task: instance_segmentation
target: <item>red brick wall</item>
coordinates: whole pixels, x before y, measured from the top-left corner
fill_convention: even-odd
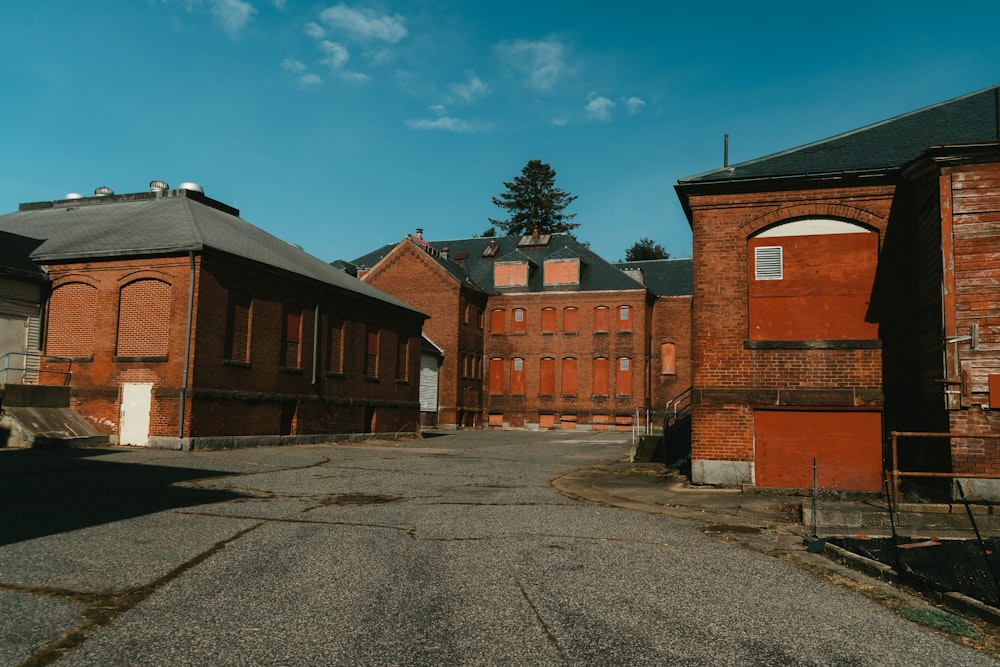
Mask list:
[[[783,222],[809,217],[842,219],[865,225],[884,234],[893,200],[894,189],[888,185],[845,188],[691,196],[694,266],[694,308],[692,317],[694,406],[692,455],[694,459],[753,461],[752,405],[877,405],[881,403],[881,349],[752,349],[748,344],[748,239],[761,230]]]
[[[486,334],[486,359],[503,359],[509,375],[510,360],[516,357],[524,359],[524,394],[510,394],[510,378],[505,376],[505,394],[488,396],[486,409],[491,414],[504,416],[504,421],[513,426],[552,420],[566,428],[593,423],[593,416],[607,417],[612,425],[616,416],[623,418],[620,428],[628,429],[635,408],[646,409],[650,400],[648,372],[651,325],[645,290],[624,292],[576,292],[507,294],[491,296],[489,310],[502,309],[508,321],[514,308],[523,308],[526,314],[525,333]],[[614,314],[621,305],[631,307],[631,332],[619,331],[614,316],[608,333],[594,333],[594,309],[599,306],[607,307]],[[593,361],[596,356],[609,359],[609,396],[593,396]],[[555,385],[557,393],[551,396],[540,396],[542,358],[554,358],[556,372]],[[565,395],[561,392],[563,364],[565,358],[576,358],[576,395]],[[616,387],[615,376],[616,360],[622,357],[630,358],[633,367],[631,388]],[[543,308],[554,308],[557,312],[555,333],[542,333],[541,316]],[[564,333],[564,307],[578,308],[578,329],[576,333]]]
[[[313,309],[317,299],[316,285],[231,258],[211,255],[196,257],[195,320],[192,327],[191,362],[185,411],[184,436],[305,434],[330,432],[332,424],[354,431],[375,430],[415,430],[418,419],[419,337],[421,318],[398,309],[327,289],[319,295],[323,313],[339,313],[347,320],[353,346],[348,348],[344,374],[320,374],[312,387]],[[61,354],[68,349],[65,331],[81,332],[81,310],[89,314],[94,352],[71,360],[73,406],[106,433],[117,433],[121,385],[127,382],[153,383],[150,436],[179,436],[180,397],[183,384],[190,270],[188,256],[134,258],[48,266],[58,298],[50,300],[47,311],[45,354]],[[227,300],[230,287],[253,295],[250,361],[244,364],[224,363]],[[303,308],[302,368],[290,371],[278,368],[284,304],[293,303]],[[377,322],[384,330],[378,380],[364,379],[361,339],[367,322]],[[395,379],[397,330],[416,340],[409,360],[408,383]],[[61,285],[86,282],[94,291],[75,289],[59,292]],[[62,384],[63,376],[42,373],[43,383]],[[44,367],[63,371],[68,362],[49,360]],[[118,308],[124,288],[126,308]],[[167,319],[149,320],[154,313]]]
[[[667,402],[691,386],[691,346],[692,302],[690,295],[679,297],[664,297],[657,299],[652,308],[651,344],[650,349],[651,403],[654,410],[662,410]],[[674,374],[662,374],[663,362],[661,352],[663,343],[674,343]]]
[[[424,325],[423,333],[445,351],[439,377],[439,426],[478,426],[483,404],[483,337],[486,324],[486,294],[462,285],[414,242],[408,239],[399,244],[383,261],[366,274],[364,280],[430,316]]]

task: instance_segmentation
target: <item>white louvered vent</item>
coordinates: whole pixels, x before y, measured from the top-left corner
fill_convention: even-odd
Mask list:
[[[783,280],[782,246],[765,246],[755,248],[755,280]]]

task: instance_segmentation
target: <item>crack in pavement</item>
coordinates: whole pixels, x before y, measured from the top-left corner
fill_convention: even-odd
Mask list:
[[[178,577],[220,551],[227,545],[263,525],[258,523],[237,532],[174,568],[149,584],[130,590],[101,593],[89,593],[60,588],[22,586],[0,583],[4,589],[72,600],[88,604],[83,613],[86,620],[84,624],[66,632],[59,638],[34,651],[28,659],[21,663],[20,667],[42,667],[53,663],[82,646],[93,631],[110,624],[121,615],[133,609],[155,592]]]
[[[515,579],[522,595],[534,614],[537,621],[542,628],[546,636],[559,655],[563,664],[569,664],[568,656],[558,640],[558,638],[543,618],[538,608],[528,593],[524,585],[519,579]]]

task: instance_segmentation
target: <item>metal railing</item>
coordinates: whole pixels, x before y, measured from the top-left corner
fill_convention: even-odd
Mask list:
[[[989,440],[1000,440],[1000,435],[978,434],[973,433],[907,432],[893,431],[890,433],[891,439],[891,468],[888,472],[891,477],[891,492],[893,502],[898,502],[900,481],[902,477],[919,478],[939,478],[1000,479],[1000,475],[993,473],[920,471],[903,471],[899,469],[899,438],[928,438],[945,439],[950,441],[954,439]]]
[[[689,387],[666,403],[663,424],[663,431],[666,432],[670,425],[684,418],[690,414],[691,408],[693,388]]]
[[[35,352],[8,352],[0,355],[0,371],[3,384],[10,383],[10,373],[13,371],[21,373],[20,381],[24,384],[38,384],[38,375],[46,373],[64,376],[64,386],[69,385],[73,373],[72,366],[73,358],[43,355]],[[67,370],[44,369],[40,367],[43,359],[51,362],[64,363],[68,365]],[[20,365],[11,365],[15,357],[20,357],[24,359]]]

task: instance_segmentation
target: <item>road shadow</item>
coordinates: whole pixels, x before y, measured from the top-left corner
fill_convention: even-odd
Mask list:
[[[200,489],[174,485],[180,482],[237,474],[226,471],[95,460],[97,456],[107,455],[109,450],[76,448],[56,450],[26,449],[0,452],[0,546],[172,509],[229,501],[247,496],[224,490]]]

